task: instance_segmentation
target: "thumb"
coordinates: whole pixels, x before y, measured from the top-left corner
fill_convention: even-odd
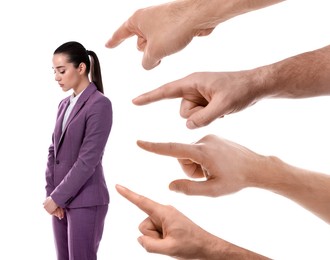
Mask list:
[[[161,60],[151,55],[150,54],[150,50],[149,52],[148,46],[147,46],[144,52],[144,53],[142,61],[142,67],[146,70],[150,70],[154,68],[160,64],[161,62]]]
[[[186,195],[207,195],[207,191],[208,187],[207,186],[206,181],[194,181],[183,179],[179,179],[181,180],[176,180],[170,183],[169,185],[169,189],[176,192],[185,194]]]
[[[219,107],[214,104],[215,103],[211,101],[208,105],[192,114],[187,120],[186,124],[187,128],[192,129],[194,129],[209,125],[211,122],[218,118],[223,116],[222,110],[219,110]]]

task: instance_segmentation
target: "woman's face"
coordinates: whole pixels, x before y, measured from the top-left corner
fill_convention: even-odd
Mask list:
[[[83,66],[79,65],[76,69],[73,64],[74,63],[68,63],[68,58],[66,54],[54,54],[53,59],[53,66],[55,77],[55,79],[58,83],[62,89],[65,92],[71,89],[76,90],[79,86],[80,82],[81,82],[84,75]]]

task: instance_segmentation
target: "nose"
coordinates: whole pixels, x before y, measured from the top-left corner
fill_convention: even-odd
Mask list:
[[[60,81],[60,75],[57,73],[55,73],[55,81]]]

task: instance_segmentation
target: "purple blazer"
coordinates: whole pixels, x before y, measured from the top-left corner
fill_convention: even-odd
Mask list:
[[[62,133],[62,123],[65,112],[70,102],[70,96],[60,101],[55,128],[52,137],[52,143],[49,148],[48,159],[46,171],[46,195],[52,197],[56,204],[63,208],[70,208],[85,207],[99,205],[104,205],[109,203],[109,195],[103,171],[102,162],[103,153],[112,127],[112,105],[110,100],[98,91],[94,83],[90,84],[81,95],[77,101],[67,121],[65,128]]]

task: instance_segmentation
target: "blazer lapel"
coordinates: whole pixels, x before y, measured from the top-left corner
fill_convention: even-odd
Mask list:
[[[65,113],[66,110],[69,105],[70,96],[69,98],[68,96],[60,105],[59,110],[55,126],[54,137],[54,147],[55,153],[57,152],[59,144],[62,134],[62,124]]]
[[[61,142],[68,126],[74,117],[78,114],[81,109],[85,104],[89,97],[97,90],[95,85],[94,83],[90,83],[90,84],[84,91],[77,101],[67,120],[66,124],[64,127],[63,131],[61,131],[61,133],[60,137],[58,141],[58,149],[59,149]],[[62,113],[62,119],[61,117],[59,128],[62,129],[62,125],[63,119],[66,109],[64,109],[64,110]],[[68,104],[67,103],[66,108],[68,107]]]

